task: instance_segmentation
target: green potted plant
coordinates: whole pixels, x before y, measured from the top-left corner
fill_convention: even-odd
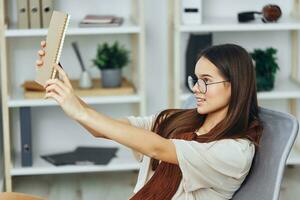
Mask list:
[[[276,55],[277,51],[276,49],[272,48],[266,48],[265,50],[259,49],[254,49],[254,51],[250,53],[250,54],[255,62],[256,80],[257,87],[257,91],[269,91],[273,89],[274,88],[275,76],[278,69],[279,71],[279,67],[276,61],[277,59]]]
[[[122,78],[122,68],[126,66],[129,62],[129,51],[122,46],[121,47],[117,41],[110,45],[106,42],[98,45],[97,50],[96,56],[93,60],[93,64],[98,67],[98,68],[101,72],[101,82],[103,87],[108,88],[115,87],[119,87],[121,86]]]

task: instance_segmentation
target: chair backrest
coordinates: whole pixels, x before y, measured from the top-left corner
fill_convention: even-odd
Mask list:
[[[289,114],[271,110],[259,107],[259,115],[263,123],[264,128],[262,137],[260,142],[260,146],[256,152],[250,171],[248,175],[238,191],[234,195],[232,199],[235,200],[247,200],[251,199],[270,200],[278,200],[282,179],[288,156],[298,133],[299,124],[296,118]],[[183,108],[196,108],[196,101],[194,96],[190,96],[183,104]]]

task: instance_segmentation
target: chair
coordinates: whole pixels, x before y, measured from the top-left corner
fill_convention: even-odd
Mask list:
[[[45,200],[39,197],[30,196],[22,193],[6,192],[2,192],[4,193],[0,193],[0,200]]]
[[[288,156],[298,133],[299,124],[296,118],[289,114],[271,110],[259,107],[259,115],[264,125],[264,129],[259,148],[255,155],[250,172],[239,189],[234,195],[232,199],[235,200],[247,200],[251,199],[260,200],[278,200],[279,198],[280,187]],[[190,96],[183,104],[183,108],[196,108],[196,101],[194,96]]]

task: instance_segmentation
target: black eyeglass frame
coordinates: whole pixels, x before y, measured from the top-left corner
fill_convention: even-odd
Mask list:
[[[198,88],[198,90],[201,92],[199,93],[206,94],[207,90],[207,86],[210,85],[226,82],[229,82],[229,80],[225,80],[221,81],[208,83],[203,80],[204,79],[198,78],[197,79],[192,77],[193,76],[188,76],[188,83],[189,89],[192,93],[193,92],[193,88],[195,85],[196,83]],[[205,86],[205,90],[203,91],[201,91],[200,84],[202,84],[198,82],[201,81],[203,82]]]

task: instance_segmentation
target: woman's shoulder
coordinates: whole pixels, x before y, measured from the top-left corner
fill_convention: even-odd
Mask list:
[[[255,153],[255,146],[252,141],[251,141],[247,139],[221,139],[223,140],[216,141],[214,146],[216,146],[211,150],[215,156],[218,152],[219,153],[218,158],[223,160],[228,164],[232,166],[240,169],[240,175],[242,175],[248,172],[251,166]]]
[[[174,143],[178,154],[179,160],[183,160],[187,163],[193,163],[192,165],[202,166],[204,162],[209,166],[222,173],[232,177],[239,178],[249,171],[252,161],[254,154],[255,149],[253,145],[249,140],[245,139],[224,139],[211,142],[203,143],[196,141],[190,141],[178,139],[171,139]]]
[[[223,154],[227,156],[237,156],[238,158],[240,157],[252,159],[253,156],[255,151],[255,146],[252,141],[251,141],[248,139],[222,139],[217,141],[209,142],[212,144],[207,148],[212,148],[212,151],[220,151],[222,155]]]

